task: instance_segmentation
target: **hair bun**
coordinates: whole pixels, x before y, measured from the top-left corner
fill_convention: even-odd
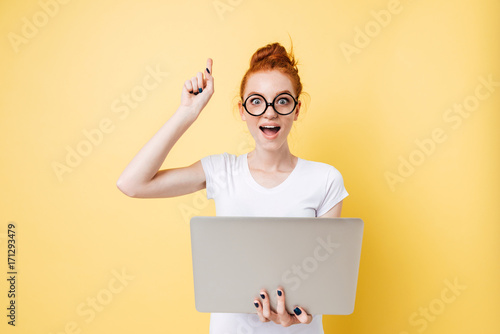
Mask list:
[[[293,54],[288,54],[286,50],[283,46],[278,43],[272,43],[274,44],[269,44],[257,50],[252,57],[250,61],[250,68],[254,67],[260,62],[264,60],[269,63],[272,67],[277,64],[289,63],[294,68],[296,64]]]
[[[302,86],[298,72],[297,62],[295,59],[293,52],[293,46],[292,44],[289,54],[281,44],[277,43],[272,43],[260,48],[252,55],[249,68],[246,72],[241,82],[240,89],[240,97],[243,99],[244,92],[248,78],[253,74],[258,72],[265,71],[277,70],[288,76],[292,83],[296,96],[300,96],[302,91]]]

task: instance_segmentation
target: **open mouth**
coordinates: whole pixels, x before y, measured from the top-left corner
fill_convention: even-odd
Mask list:
[[[270,126],[260,126],[261,131],[263,131],[265,135],[271,136],[275,135],[280,129],[280,127]]]

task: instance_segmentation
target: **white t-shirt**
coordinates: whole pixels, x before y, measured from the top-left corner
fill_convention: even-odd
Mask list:
[[[227,152],[203,157],[201,161],[206,177],[206,191],[208,199],[215,199],[216,216],[318,217],[327,212],[348,195],[344,185],[342,176],[338,170],[332,166],[325,163],[306,160],[299,158],[294,169],[283,182],[272,188],[266,188],[257,183],[251,174],[248,166],[247,153],[237,156]],[[309,324],[298,324],[287,327],[276,324],[272,321],[264,323],[260,321],[257,314],[235,313],[211,313],[210,322],[210,334],[323,334],[322,315],[313,315],[313,321]]]

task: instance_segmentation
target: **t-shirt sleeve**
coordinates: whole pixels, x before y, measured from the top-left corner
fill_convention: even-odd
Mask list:
[[[327,212],[342,200],[349,195],[347,191],[344,186],[343,178],[340,172],[332,166],[330,166],[327,176],[327,179],[325,187],[325,195],[324,199],[317,209],[317,217],[321,216]]]
[[[220,154],[210,155],[205,157],[200,160],[205,173],[206,179],[206,189],[207,199],[213,199],[216,192],[217,183],[216,180],[218,179],[217,176],[218,175],[225,170],[225,157],[226,153],[222,153],[224,154]]]

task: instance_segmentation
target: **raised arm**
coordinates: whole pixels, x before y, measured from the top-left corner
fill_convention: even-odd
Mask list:
[[[178,140],[197,118],[210,99],[214,92],[214,80],[212,74],[212,59],[208,58],[204,73],[198,71],[197,76],[185,81],[181,96],[181,104],[176,111],[159,130],[141,149],[127,166],[118,179],[117,186],[127,196],[139,198],[148,198],[171,197],[187,194],[205,188],[206,184],[205,175],[199,160],[187,167],[159,170],[167,155]]]

